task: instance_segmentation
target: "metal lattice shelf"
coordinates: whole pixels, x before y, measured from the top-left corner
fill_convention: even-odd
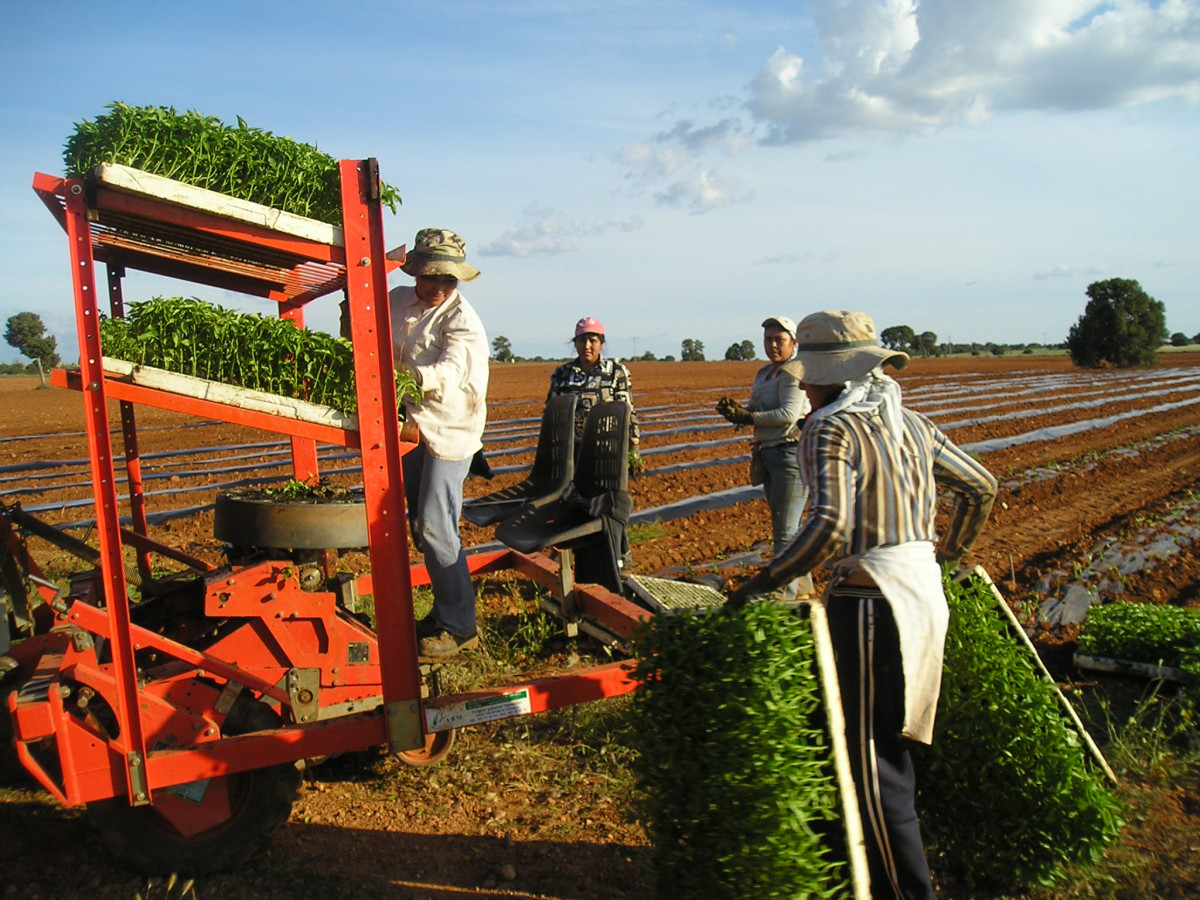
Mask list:
[[[682,582],[651,576],[631,574],[625,578],[630,587],[657,613],[669,613],[707,609],[721,606],[725,601],[725,596],[713,588],[705,585]]]

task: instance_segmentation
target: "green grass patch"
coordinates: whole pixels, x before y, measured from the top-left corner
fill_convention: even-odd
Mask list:
[[[634,524],[627,527],[627,534],[630,545],[635,546],[665,537],[674,531],[669,525],[656,521],[655,522]]]

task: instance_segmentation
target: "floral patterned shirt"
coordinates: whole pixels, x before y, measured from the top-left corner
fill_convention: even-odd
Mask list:
[[[630,409],[630,450],[637,450],[640,434],[632,399],[631,382],[628,370],[624,365],[613,360],[601,357],[590,371],[585,372],[577,359],[556,368],[552,373],[547,400],[558,395],[572,393],[578,395],[575,416],[577,442],[581,437],[588,413],[596,403],[622,400],[628,404]]]

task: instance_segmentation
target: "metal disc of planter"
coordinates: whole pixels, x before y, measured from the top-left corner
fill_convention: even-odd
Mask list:
[[[221,493],[216,496],[213,537],[236,546],[297,549],[347,549],[367,546],[368,542],[365,508],[361,500],[350,501],[322,502],[309,499],[291,500],[264,496],[262,491]]]

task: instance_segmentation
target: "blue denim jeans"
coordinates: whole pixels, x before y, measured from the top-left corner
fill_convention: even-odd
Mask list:
[[[431,615],[438,626],[460,637],[476,634],[475,595],[460,538],[459,529],[464,481],[472,459],[444,460],[432,457],[423,444],[403,456],[402,463],[406,504],[415,546],[422,552],[430,577],[433,599]]]
[[[809,492],[801,476],[796,443],[792,442],[763,447],[760,452],[763,469],[763,488],[771,516],[774,555],[779,556],[799,529]],[[784,588],[785,597],[790,598],[813,591],[812,576],[807,574],[794,580]]]

